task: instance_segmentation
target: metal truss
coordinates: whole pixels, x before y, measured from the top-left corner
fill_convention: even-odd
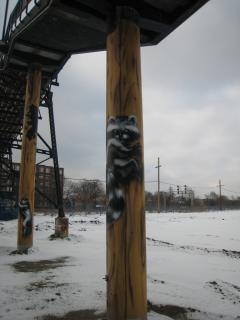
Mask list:
[[[12,159],[12,149],[22,149],[22,134],[24,107],[25,83],[25,77],[19,72],[2,71],[0,74],[0,182],[0,188],[1,196],[12,198],[17,194],[17,190],[14,187],[14,181],[16,181],[16,172],[14,171]],[[51,142],[49,144],[46,140],[39,132],[38,135],[38,139],[40,139],[44,147],[35,149],[37,153],[46,156],[44,159],[37,163],[38,166],[50,159],[53,159],[55,179],[57,200],[57,204],[42,191],[37,188],[35,189],[40,195],[46,199],[59,210],[59,216],[64,217],[62,188],[60,181],[58,158],[54,118],[51,85],[59,86],[59,84],[55,78],[46,89],[41,91],[40,107],[48,109],[49,117],[49,125],[51,138]],[[39,111],[39,120],[43,119]]]

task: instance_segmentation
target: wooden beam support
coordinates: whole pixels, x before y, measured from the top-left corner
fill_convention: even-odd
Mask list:
[[[146,252],[145,229],[144,194],[143,138],[140,56],[140,35],[138,23],[138,15],[135,10],[127,7],[118,7],[117,16],[107,38],[107,171],[107,306],[108,320],[145,320],[147,316],[146,281]]]
[[[28,249],[32,247],[33,241],[33,224],[34,204],[35,182],[35,170],[36,154],[37,136],[38,112],[40,100],[41,80],[41,71],[40,66],[30,66],[27,78],[27,82],[25,103],[24,118],[22,144],[20,174],[19,191],[19,204],[18,227],[18,240],[17,244],[19,252],[27,252]]]

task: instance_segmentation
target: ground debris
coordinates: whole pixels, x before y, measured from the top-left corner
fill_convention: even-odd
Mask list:
[[[46,315],[42,317],[35,317],[34,320],[106,320],[106,313],[97,313],[97,310],[91,309],[93,310],[87,309],[85,310],[80,310],[68,312],[68,313],[62,316],[48,315]]]
[[[60,258],[46,260],[28,261],[20,261],[13,264],[12,265],[12,266],[16,271],[21,272],[39,272],[44,271],[50,269],[54,269],[59,267],[63,267],[65,264],[69,259],[69,257],[58,257]]]
[[[167,316],[172,318],[175,320],[188,320],[189,318],[187,314],[190,312],[192,313],[198,311],[192,308],[186,308],[174,305],[158,305],[154,304],[148,300],[148,309],[149,311],[153,311],[159,314]]]

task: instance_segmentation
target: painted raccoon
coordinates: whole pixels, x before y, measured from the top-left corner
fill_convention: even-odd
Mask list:
[[[22,199],[19,203],[19,207],[20,213],[22,216],[24,220],[23,221],[23,225],[24,233],[23,231],[24,236],[27,236],[31,234],[32,230],[32,219],[30,211],[29,202],[27,199]]]
[[[31,105],[27,114],[27,123],[29,126],[29,128],[27,132],[27,136],[29,140],[31,140],[36,137],[38,124],[38,108],[36,106],[32,105]]]
[[[107,221],[109,224],[117,220],[122,214],[124,207],[124,196],[122,191],[122,187],[127,184],[133,179],[142,179],[141,149],[140,140],[140,135],[135,116],[120,116],[118,117],[113,117],[109,118],[107,128],[107,192],[108,196],[107,213]]]

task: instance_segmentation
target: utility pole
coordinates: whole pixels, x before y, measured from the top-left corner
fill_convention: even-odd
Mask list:
[[[158,164],[155,168],[159,169],[158,170],[158,188],[157,201],[157,205],[158,213],[160,213],[160,167],[161,167],[160,163],[160,159],[158,156]]]
[[[219,180],[219,186],[218,184],[219,190],[219,210],[222,211],[222,196],[221,189],[224,185],[221,184],[221,180]]]
[[[192,189],[189,190],[189,195],[191,203],[191,205],[190,205],[192,209],[194,206],[194,193]]]
[[[164,212],[168,211],[167,210],[167,204],[166,199],[167,201],[166,196],[166,192],[163,193],[164,207]]]

